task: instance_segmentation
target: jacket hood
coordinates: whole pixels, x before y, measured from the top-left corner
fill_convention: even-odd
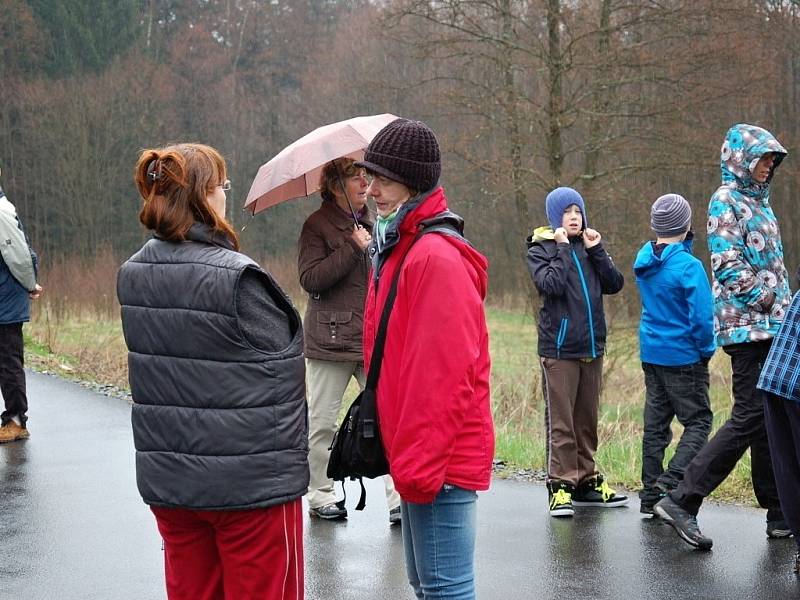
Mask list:
[[[419,223],[425,228],[442,226],[455,228],[461,236],[463,236],[464,228],[464,219],[447,209],[445,211],[422,221]]]
[[[447,200],[444,189],[440,186],[409,201],[402,208],[408,207],[408,211],[398,216],[397,227],[401,235],[416,235],[420,226],[453,225],[459,232],[463,233],[463,219],[448,209]],[[485,299],[488,288],[488,260],[462,237],[450,235],[445,231],[441,234],[436,234],[456,248],[465,260],[472,265],[477,276],[477,284],[481,297]]]
[[[438,225],[452,225],[463,235],[464,222],[462,218],[449,210],[445,193],[443,187],[437,187],[411,212],[407,216],[400,225],[400,229],[403,233],[416,234],[416,230],[421,226],[432,227]],[[476,285],[482,298],[485,299],[488,289],[488,260],[464,238],[456,235],[449,235],[446,231],[441,234],[441,238],[449,243],[460,252],[463,258],[473,266],[477,277]]]
[[[528,247],[536,243],[540,243],[544,241],[554,241],[554,230],[550,225],[536,228],[531,235],[526,240]]]
[[[634,264],[634,271],[637,276],[641,277],[658,270],[672,258],[677,255],[683,252],[692,253],[693,240],[688,238],[682,242],[668,244],[660,254],[655,254],[655,242],[648,242],[641,248],[636,257]]]
[[[770,132],[760,127],[742,123],[732,126],[727,133],[721,149],[720,165],[723,185],[734,184],[742,191],[750,191],[752,195],[757,194],[768,187],[775,170],[787,154],[786,150]],[[763,155],[770,152],[775,153],[775,160],[771,171],[765,183],[755,182],[751,177],[752,170]]]

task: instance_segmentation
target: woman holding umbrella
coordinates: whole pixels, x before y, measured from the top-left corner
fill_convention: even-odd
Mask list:
[[[300,600],[303,596],[302,496],[307,488],[308,477],[302,337],[299,315],[269,274],[238,250],[238,237],[225,218],[226,163],[215,149],[201,144],[181,144],[141,152],[134,178],[144,205],[138,218],[154,236],[119,269],[117,289],[128,356],[138,489],[155,516],[164,544],[167,595],[171,599],[271,598]]]
[[[326,164],[320,176],[321,207],[305,221],[299,240],[298,266],[301,285],[309,295],[305,321],[305,347],[309,417],[309,452],[310,482],[307,495],[311,516],[327,520],[345,519],[348,513],[342,503],[337,503],[333,482],[326,474],[331,442],[334,436],[343,396],[352,377],[362,389],[365,383],[362,352],[362,319],[370,264],[366,251],[371,239],[370,232],[373,221],[366,204],[367,183],[364,169],[356,167],[352,158],[339,158]],[[400,522],[400,500],[390,477],[386,475],[385,482],[390,524]]]

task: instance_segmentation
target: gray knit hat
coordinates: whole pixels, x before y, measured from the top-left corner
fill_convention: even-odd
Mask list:
[[[691,209],[689,203],[681,196],[677,194],[667,194],[658,198],[652,206],[651,213],[651,229],[658,235],[664,237],[671,237],[681,235],[689,230],[691,222]]]
[[[364,159],[355,163],[355,165],[397,181],[418,192],[424,192],[436,187],[441,171],[441,163],[440,152],[437,140],[432,130],[422,122],[398,118],[387,125],[377,133],[365,151]]]

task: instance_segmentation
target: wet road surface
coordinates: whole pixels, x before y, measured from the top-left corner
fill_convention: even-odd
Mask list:
[[[0,600],[147,600],[164,598],[161,544],[153,518],[136,491],[128,404],[46,375],[28,373],[31,440],[0,446]],[[767,540],[763,511],[709,504],[699,514],[703,531],[715,540],[713,552],[701,553],[680,542],[668,526],[640,515],[635,498],[630,508],[579,511],[573,520],[556,520],[547,516],[545,489],[540,485],[496,480],[491,491],[480,495],[477,563],[479,599],[729,599],[766,600],[800,597],[800,586],[790,570],[794,540]],[[351,510],[348,522],[305,521],[307,600],[413,599],[405,578],[400,527],[390,528],[381,482],[368,482],[368,506],[362,513]],[[357,485],[349,485],[349,506],[357,501]]]

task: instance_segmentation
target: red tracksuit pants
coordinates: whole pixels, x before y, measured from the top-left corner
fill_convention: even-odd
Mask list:
[[[166,588],[169,600],[302,600],[304,596],[303,541],[301,498],[294,501],[268,508],[236,511],[213,511],[151,507],[164,543]]]

